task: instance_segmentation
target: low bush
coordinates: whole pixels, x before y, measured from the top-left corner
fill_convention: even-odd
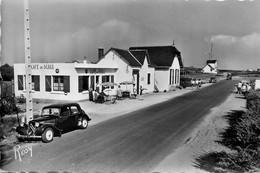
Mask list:
[[[248,110],[247,111],[237,115],[237,116],[229,119],[229,128],[224,131],[221,135],[221,139],[219,142],[234,151],[234,152],[228,155],[228,157],[223,158],[221,163],[230,169],[228,172],[249,172],[257,170],[260,170],[260,113],[259,115],[260,91],[253,91],[246,96],[247,102],[247,106]]]
[[[258,113],[259,113],[260,107],[260,92],[258,89],[257,91],[253,91],[248,93],[246,96],[246,106],[248,110],[257,112]]]

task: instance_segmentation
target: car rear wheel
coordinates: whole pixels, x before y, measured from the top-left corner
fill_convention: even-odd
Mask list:
[[[82,129],[86,129],[88,125],[88,122],[86,118],[82,118],[80,128]]]
[[[54,132],[52,128],[47,128],[42,135],[42,140],[44,143],[48,143],[52,141],[54,136]]]

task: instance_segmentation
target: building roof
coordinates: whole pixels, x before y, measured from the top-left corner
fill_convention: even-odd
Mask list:
[[[147,58],[147,59],[149,66],[151,64],[149,56],[147,51],[145,50],[133,50],[131,51],[130,51],[135,58],[143,65],[145,58],[146,56]]]
[[[218,61],[216,60],[207,60],[206,64],[207,62],[207,64],[212,63],[210,64],[215,63]]]
[[[155,66],[156,67],[170,67],[172,64],[175,57],[176,56],[178,57],[180,64],[181,67],[183,67],[181,56],[181,52],[173,45],[169,45],[171,46],[160,46],[136,47],[130,47],[129,51],[145,50],[148,52],[150,61],[151,61],[151,65]]]
[[[114,50],[117,54],[121,56],[121,58],[125,59],[129,64],[130,66],[137,67],[141,67],[142,64],[132,55],[130,51],[126,50],[119,49],[117,48],[112,48],[109,50]]]

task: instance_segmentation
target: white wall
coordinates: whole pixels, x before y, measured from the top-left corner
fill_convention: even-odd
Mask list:
[[[98,62],[98,65],[105,66],[103,65],[108,65],[108,64],[113,66],[117,66],[118,68],[114,74],[114,82],[118,84],[121,82],[126,81],[133,81],[133,78],[132,73],[133,69],[132,67],[128,65],[128,63],[121,58],[119,56],[115,51],[111,50]],[[133,91],[132,85],[124,86],[122,84],[121,88],[124,90],[125,89]],[[114,95],[116,92],[117,87],[114,87],[116,88],[109,93],[109,94],[113,93]]]
[[[169,87],[169,71],[168,69],[162,70],[156,70],[155,68],[155,84],[159,90],[160,91],[164,91],[164,90],[168,91]]]
[[[168,91],[171,87],[176,87],[176,85],[179,85],[180,79],[180,66],[179,61],[177,57],[175,57],[173,61],[172,66],[168,69],[159,69],[161,70],[156,69],[155,72],[155,85],[158,87],[159,91],[164,91],[164,90]],[[173,82],[175,83],[172,85],[170,85],[170,70],[173,69],[174,71],[174,82],[175,80],[175,78],[178,77],[177,83]],[[178,69],[178,71],[179,75],[176,75],[176,69]]]
[[[40,77],[40,91],[33,91],[32,96],[34,98],[44,100],[58,100],[56,101],[63,100],[68,101],[81,100],[88,99],[88,93],[78,93],[78,76],[73,63],[32,63],[32,75],[39,75]],[[46,92],[45,89],[45,77],[46,75],[55,76],[70,76],[70,92],[66,94],[62,91],[56,91]],[[17,76],[20,75],[25,75],[25,65],[23,64],[14,64],[14,78],[15,96],[19,97],[21,94],[25,96],[26,96],[26,90],[22,91],[18,90],[18,80]],[[56,73],[56,69],[59,69],[59,73]],[[52,83],[52,89],[53,87],[53,81]]]
[[[149,67],[148,65],[147,58],[145,58],[143,65],[140,70],[140,86],[141,86],[146,90],[143,90],[143,93],[147,93],[155,91],[154,90],[154,75],[155,69],[153,67]],[[146,83],[148,82],[148,73],[150,73],[150,84]]]
[[[211,73],[216,74],[217,73],[217,69],[215,69],[211,70],[211,67],[208,65],[206,65],[202,70],[203,73]]]

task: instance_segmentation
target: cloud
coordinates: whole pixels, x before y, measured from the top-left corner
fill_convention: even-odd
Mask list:
[[[259,46],[260,42],[260,33],[252,33],[247,35],[241,36],[223,35],[212,35],[210,39],[206,39],[206,41],[209,41],[216,44],[224,46],[242,46],[248,48],[255,48]]]
[[[260,62],[260,51],[259,47],[260,43],[260,33],[253,33],[249,34],[240,36],[226,35],[221,34],[217,35],[214,35],[207,39],[205,40],[208,42],[212,42],[214,45],[214,49],[212,53],[216,55],[215,57],[219,60],[222,67],[229,68],[242,68],[240,69],[247,68],[259,68],[258,65]]]
[[[225,35],[215,35],[210,38],[210,42],[217,43],[223,45],[229,45],[234,44],[237,40],[237,38],[233,36]]]

